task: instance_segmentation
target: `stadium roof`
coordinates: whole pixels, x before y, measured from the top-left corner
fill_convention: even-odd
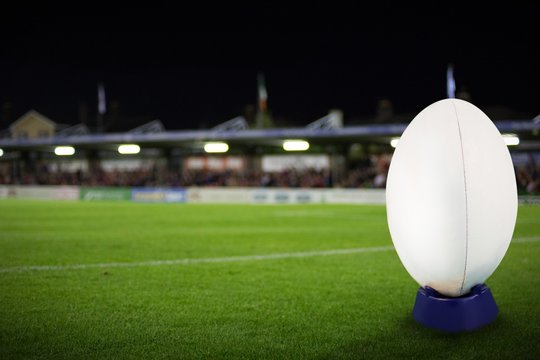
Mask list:
[[[125,133],[93,134],[73,136],[56,136],[48,138],[30,139],[0,139],[0,147],[4,149],[23,150],[38,150],[45,147],[61,145],[69,145],[87,148],[98,148],[115,144],[134,143],[150,147],[170,147],[195,144],[207,141],[228,141],[239,144],[271,144],[286,139],[294,139],[298,138],[320,143],[341,142],[349,143],[354,142],[388,142],[390,138],[400,136],[408,124],[378,124],[376,125],[354,126],[340,128],[322,129],[293,128],[257,129],[248,129],[236,131],[204,130],[166,131],[155,133]],[[529,141],[523,141],[521,146],[540,149],[540,140],[537,135],[540,130],[540,123],[536,123],[530,120],[507,120],[494,122],[501,133],[514,133],[519,134]]]

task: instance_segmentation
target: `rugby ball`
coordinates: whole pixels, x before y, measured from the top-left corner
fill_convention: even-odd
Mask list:
[[[468,293],[474,285],[483,283],[494,272],[506,253],[513,234],[517,213],[517,192],[516,181],[511,157],[503,138],[491,120],[477,107],[465,101],[456,99],[445,99],[428,106],[415,117],[403,133],[394,152],[388,173],[386,193],[387,219],[391,237],[400,260],[411,276],[423,287],[429,286],[445,296],[457,297]]]

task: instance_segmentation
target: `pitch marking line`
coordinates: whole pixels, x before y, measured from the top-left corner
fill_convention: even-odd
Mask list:
[[[136,262],[119,262],[105,263],[85,264],[63,265],[24,266],[0,268],[0,273],[15,273],[35,271],[53,271],[72,270],[102,268],[120,268],[143,267],[148,267],[170,265],[186,265],[206,263],[219,263],[268,260],[292,258],[300,258],[322,256],[345,255],[358,253],[381,252],[394,250],[394,246],[381,246],[379,247],[368,247],[305,252],[284,253],[280,253],[264,255],[252,255],[228,257],[206,258],[192,258],[169,260],[163,260]],[[513,239],[513,243],[523,243],[540,241],[540,237],[523,237]]]
[[[373,247],[359,248],[341,249],[321,251],[286,253],[279,253],[264,255],[254,255],[227,257],[209,258],[192,258],[169,260],[164,260],[137,262],[130,263],[126,262],[103,263],[48,266],[20,266],[16,267],[0,268],[0,273],[26,272],[31,271],[45,271],[86,269],[95,268],[118,268],[139,267],[152,266],[175,265],[187,265],[205,263],[225,263],[230,262],[253,261],[294,258],[299,258],[319,256],[324,256],[339,255],[372,252],[377,252],[393,250],[394,246],[383,246],[381,247]]]
[[[518,243],[537,242],[540,241],[540,236],[534,236],[530,237],[526,237],[514,238],[511,242]]]

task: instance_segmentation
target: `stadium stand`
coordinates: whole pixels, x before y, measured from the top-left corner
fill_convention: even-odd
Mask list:
[[[173,187],[205,186],[222,187],[343,188],[384,188],[392,151],[391,143],[399,138],[407,124],[397,123],[343,126],[342,114],[336,110],[303,128],[250,129],[241,116],[208,130],[166,131],[161,123],[156,120],[123,133],[92,133],[82,125],[69,126],[58,124],[32,109],[10,126],[11,137],[0,138],[0,185],[71,185],[94,186]],[[518,141],[511,149],[520,193],[540,193],[540,143],[537,139],[540,123],[529,120],[504,120],[494,122],[501,133],[513,134]],[[281,148],[286,139],[302,139],[309,142],[309,151],[290,153]],[[212,141],[227,142],[229,150],[224,154],[207,154],[203,146]],[[137,144],[137,154],[123,155],[118,153],[118,145]],[[70,145],[75,153],[71,156],[57,156],[55,148]]]

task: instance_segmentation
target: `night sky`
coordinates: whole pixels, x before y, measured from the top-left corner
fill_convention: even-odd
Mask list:
[[[79,120],[80,103],[86,103],[89,125],[94,125],[97,105],[96,85],[103,81],[110,110],[112,101],[117,103],[116,115],[125,127],[160,118],[168,129],[181,129],[209,127],[244,113],[247,104],[255,105],[257,98],[257,72],[263,72],[266,77],[270,108],[279,125],[304,125],[324,115],[331,107],[344,110],[346,124],[367,121],[375,116],[377,102],[384,97],[392,101],[396,113],[416,113],[429,104],[446,96],[446,66],[453,62],[458,90],[465,87],[478,107],[504,106],[531,117],[540,114],[540,32],[532,9],[513,9],[506,19],[500,17],[474,25],[472,21],[441,24],[437,18],[425,23],[417,19],[396,24],[394,18],[410,19],[396,10],[374,26],[356,26],[363,18],[345,15],[338,17],[346,26],[327,26],[320,19],[304,25],[291,22],[299,12],[270,11],[257,15],[244,11],[211,26],[191,26],[189,12],[171,14],[165,9],[155,10],[145,17],[145,9],[138,9],[133,17],[119,11],[104,16],[60,15],[17,12],[1,25],[2,39],[0,54],[0,128],[6,128],[10,122],[32,108],[60,123],[76,124]]]

